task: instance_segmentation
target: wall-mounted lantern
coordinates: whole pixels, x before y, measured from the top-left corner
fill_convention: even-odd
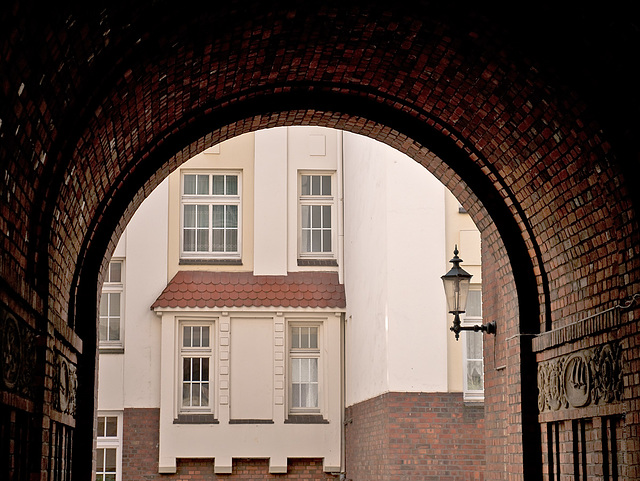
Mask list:
[[[482,331],[488,334],[496,334],[496,325],[494,321],[482,325],[466,326],[461,326],[460,315],[465,312],[470,283],[472,275],[468,273],[459,266],[462,261],[458,256],[459,252],[456,245],[454,251],[454,257],[450,261],[453,265],[450,271],[441,277],[444,287],[449,313],[454,315],[453,326],[449,329],[454,332],[458,341],[460,331],[465,330],[476,331],[474,332]]]

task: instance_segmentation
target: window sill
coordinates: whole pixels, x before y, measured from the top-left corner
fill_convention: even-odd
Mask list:
[[[322,415],[310,414],[312,415],[289,415],[287,419],[283,422],[286,424],[329,424],[328,420],[324,419]]]
[[[325,266],[338,267],[337,259],[300,259],[300,257],[297,261],[297,266]]]
[[[228,424],[274,424],[274,420],[260,419],[230,419]]]
[[[183,258],[179,260],[179,265],[243,265],[241,259],[187,259]]]
[[[173,424],[220,424],[213,414],[179,414],[177,418],[178,419],[174,419]]]
[[[107,347],[101,346],[103,347],[99,347],[99,353],[100,355],[105,354],[124,354],[124,347]]]

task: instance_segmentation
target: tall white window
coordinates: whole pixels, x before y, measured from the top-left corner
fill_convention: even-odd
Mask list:
[[[240,258],[241,252],[241,176],[239,172],[211,173],[200,172],[196,173],[182,173],[182,238],[181,242],[183,258]]]
[[[290,351],[289,356],[290,374],[289,391],[290,410],[291,414],[320,413],[320,353],[319,326],[291,325],[290,330]]]
[[[196,413],[201,412],[208,413],[212,412],[212,400],[210,394],[212,390],[213,355],[212,342],[212,323],[182,323],[180,339],[180,390],[181,394],[180,403],[181,412],[188,413]]]
[[[122,481],[122,413],[108,413],[98,412],[97,435],[96,462],[96,481]]]
[[[99,326],[99,339],[101,348],[121,348],[123,344],[122,341],[124,301],[124,262],[121,260],[112,260],[109,265],[107,275],[103,285],[100,301]]]
[[[470,401],[482,401],[484,398],[484,377],[483,354],[483,332],[463,331],[463,353],[464,399]],[[464,325],[471,325],[482,324],[482,292],[480,286],[472,286],[469,291],[467,303],[466,312],[462,321]]]
[[[332,183],[333,175],[324,173],[320,174],[300,174],[300,257],[321,258],[334,257],[335,248],[334,231],[335,233],[334,210],[335,197]]]

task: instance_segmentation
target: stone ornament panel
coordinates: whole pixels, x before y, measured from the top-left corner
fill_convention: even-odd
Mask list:
[[[75,417],[76,413],[77,370],[77,366],[59,352],[56,352],[56,359],[55,363],[56,369],[56,374],[54,380],[54,387],[53,392],[55,409],[60,412]]]
[[[17,394],[22,397],[31,400],[35,400],[36,390],[34,383],[33,376],[36,370],[37,358],[35,331],[29,326],[4,310],[0,306],[0,390]]]
[[[598,405],[618,402],[622,400],[623,385],[622,368],[622,350],[619,343],[614,342],[582,350],[563,356],[539,363],[537,373],[538,395],[538,407],[540,413],[572,408],[580,408],[592,405]]]

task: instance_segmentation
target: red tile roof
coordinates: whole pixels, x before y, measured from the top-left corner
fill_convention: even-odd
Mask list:
[[[243,307],[298,307],[321,308],[342,308],[346,307],[344,285],[339,284],[337,272],[296,272],[283,276],[255,276],[251,273],[234,272],[179,271],[150,308],[220,308]]]

